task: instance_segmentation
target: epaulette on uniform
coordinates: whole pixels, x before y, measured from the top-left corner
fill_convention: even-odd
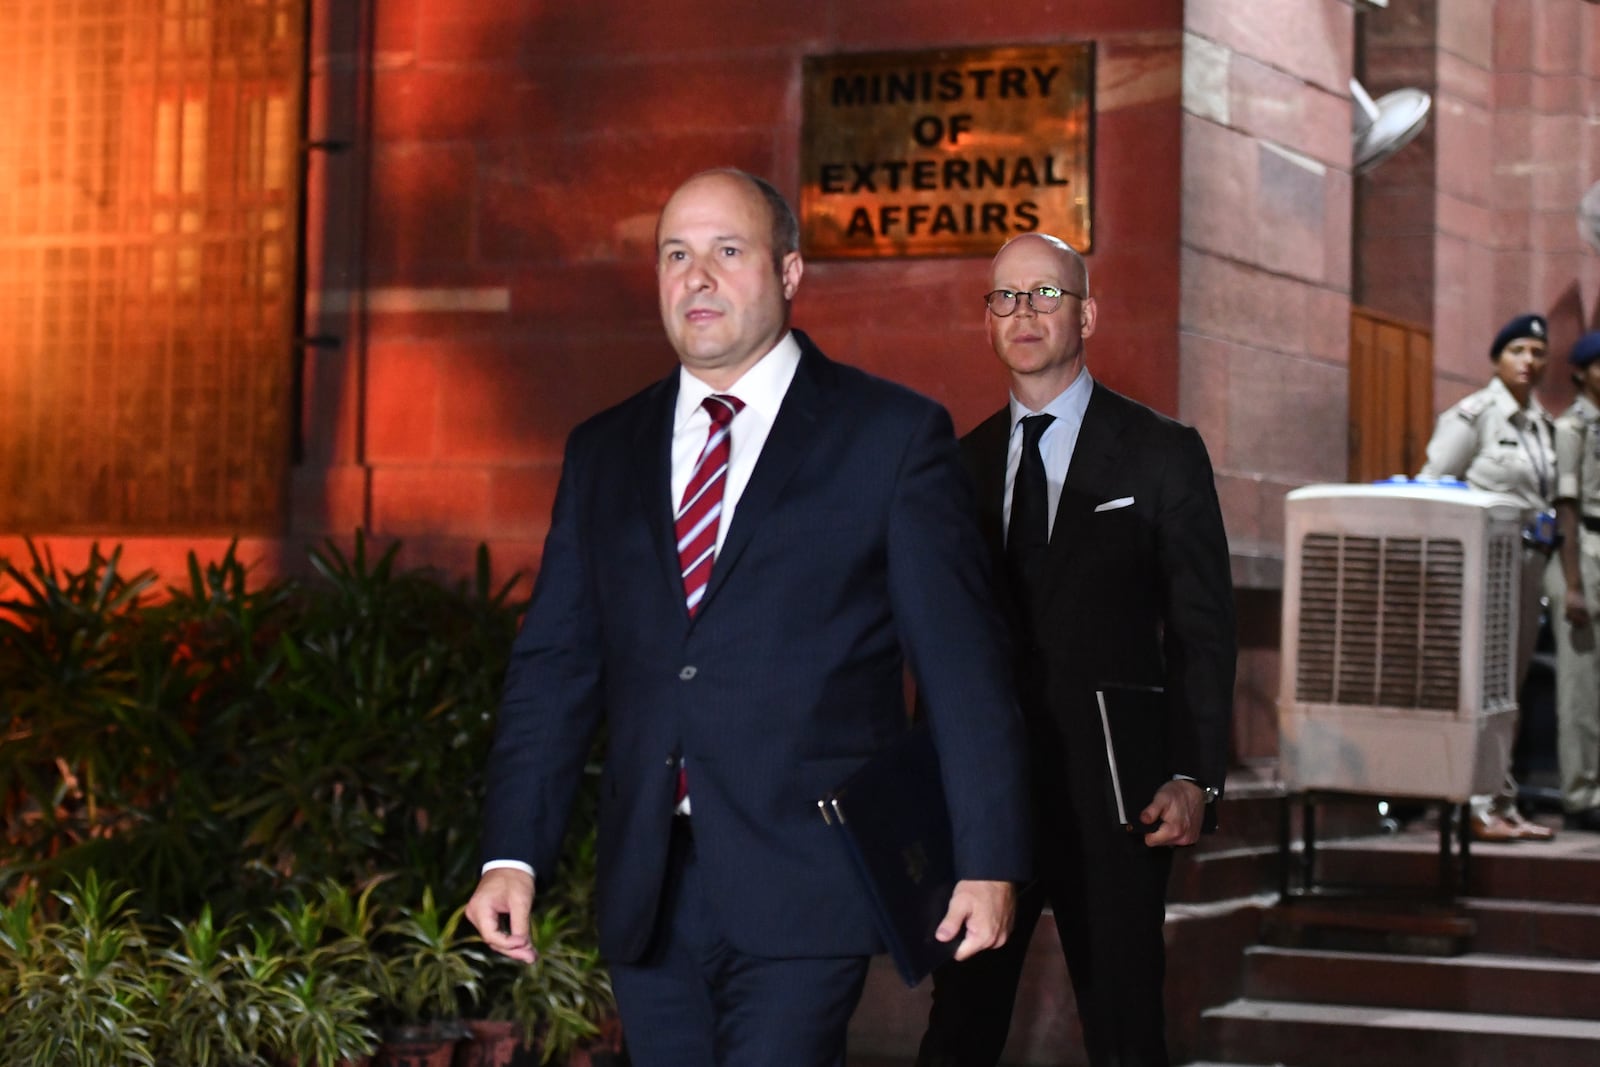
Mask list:
[[[1492,398],[1487,390],[1481,390],[1464,398],[1454,406],[1454,410],[1457,415],[1469,423],[1474,423],[1492,403]]]

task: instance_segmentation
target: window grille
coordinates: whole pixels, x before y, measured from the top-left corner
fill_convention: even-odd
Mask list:
[[[275,532],[283,526],[290,447],[297,243],[305,0],[0,0],[0,279],[0,529],[12,532]]]

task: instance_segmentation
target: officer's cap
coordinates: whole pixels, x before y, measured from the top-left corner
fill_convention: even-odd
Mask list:
[[[1543,341],[1548,341],[1548,323],[1542,315],[1530,313],[1517,316],[1505,324],[1496,335],[1490,348],[1490,361],[1496,361],[1506,346],[1519,339],[1531,338]]]
[[[1581,369],[1586,367],[1600,358],[1600,331],[1591,331],[1581,336],[1571,349],[1569,360],[1574,366]]]

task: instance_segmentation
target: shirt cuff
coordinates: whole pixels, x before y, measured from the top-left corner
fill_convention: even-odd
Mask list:
[[[512,869],[521,871],[531,877],[535,877],[534,869],[529,864],[515,860],[503,859],[489,861],[483,864],[480,875],[487,874],[490,870],[501,869]]]

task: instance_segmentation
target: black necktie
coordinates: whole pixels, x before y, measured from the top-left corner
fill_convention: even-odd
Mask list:
[[[1055,420],[1053,415],[1033,415],[1022,418],[1023,440],[1020,461],[1014,485],[1006,547],[1007,560],[1016,595],[1024,605],[1030,602],[1030,595],[1042,581],[1049,540],[1047,485],[1043,460],[1039,446],[1044,430]]]

